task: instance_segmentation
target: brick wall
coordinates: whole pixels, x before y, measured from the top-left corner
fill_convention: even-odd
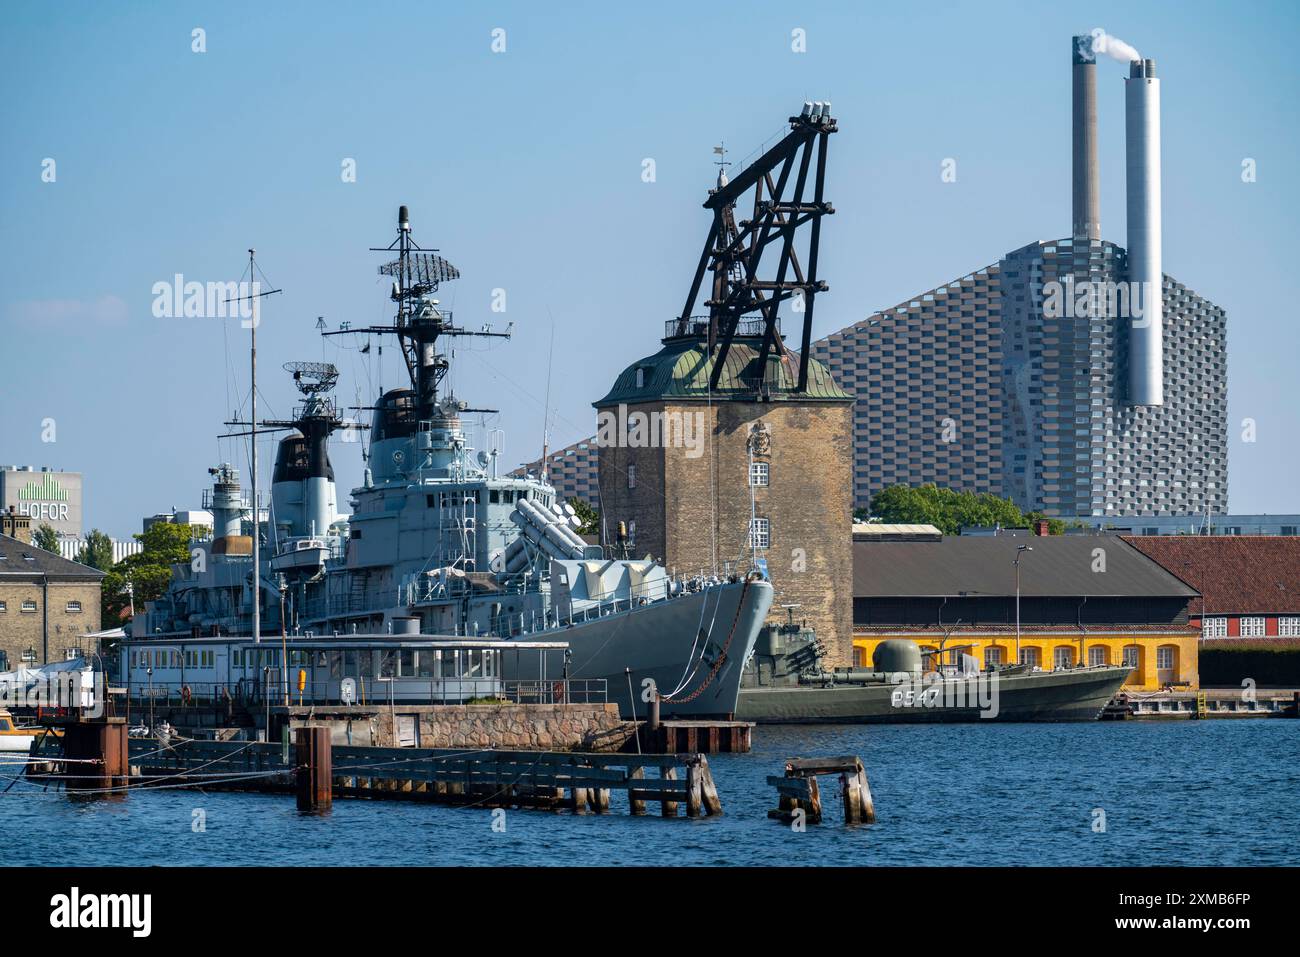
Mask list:
[[[660,402],[629,405],[629,412],[702,415],[710,440],[701,456],[691,457],[685,447],[600,449],[601,499],[609,536],[619,520],[636,523],[636,555],[649,553],[680,573],[691,573],[728,564],[741,573],[750,569],[748,538],[750,517],[749,442],[751,428],[758,425],[770,435],[770,449],[754,459],[769,464],[770,485],[754,489],[755,515],[770,522],[770,545],[760,555],[766,558],[776,597],[770,620],[786,620],[781,604],[800,604],[795,616],[807,619],[826,645],[833,664],[849,664],[852,652],[852,561],[850,528],[852,504],[852,406],[849,402],[779,401],[767,403],[728,401],[713,404]],[[636,485],[628,487],[628,467],[635,467]]]
[[[42,583],[38,580],[30,582],[0,581],[0,602],[4,603],[0,615],[0,648],[7,656],[9,669],[23,666],[22,654],[29,648],[35,648],[38,664],[65,660],[65,649],[76,647],[89,651],[81,638],[83,634],[100,630],[100,585],[96,583],[51,581],[48,586],[48,650],[42,633],[46,622],[45,598]],[[22,611],[25,600],[35,603],[35,611]],[[80,602],[80,611],[67,609],[70,602]]]

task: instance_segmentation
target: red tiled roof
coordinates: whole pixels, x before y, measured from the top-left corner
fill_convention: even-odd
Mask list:
[[[1169,572],[1204,594],[1204,612],[1209,615],[1254,614],[1300,614],[1300,536],[1175,536],[1122,536],[1124,540],[1157,562]],[[1192,599],[1188,610],[1193,614],[1202,613],[1202,600]]]

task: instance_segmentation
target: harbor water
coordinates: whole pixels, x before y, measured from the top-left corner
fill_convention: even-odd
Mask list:
[[[751,754],[709,757],[725,812],[721,818],[662,820],[653,804],[647,817],[631,817],[620,794],[610,816],[439,806],[412,802],[337,800],[328,817],[299,817],[292,796],[167,790],[132,793],[124,799],[78,800],[18,781],[0,796],[0,836],[7,865],[571,865],[1169,865],[1292,865],[1300,811],[1293,797],[1300,778],[1300,721],[1273,719],[1022,725],[1011,724],[759,727]],[[798,831],[765,817],[777,799],[765,776],[779,774],[788,756],[859,754],[866,764],[880,821],[850,829],[841,823],[837,780],[823,780],[824,823]]]

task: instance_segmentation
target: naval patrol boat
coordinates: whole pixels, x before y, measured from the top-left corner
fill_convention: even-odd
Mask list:
[[[824,668],[824,649],[813,630],[796,623],[791,605],[787,623],[765,629],[743,675],[737,718],[763,724],[839,723],[955,723],[986,720],[1008,722],[1097,720],[1132,671],[1128,666],[1103,665],[1072,667],[1046,671],[1024,663],[984,668],[961,647],[941,647],[925,654],[914,640],[898,638],[879,643],[870,668]]]
[[[504,679],[567,689],[574,680],[601,687],[626,717],[644,716],[656,694],[664,717],[733,717],[743,670],[773,600],[773,586],[759,575],[677,577],[651,559],[610,553],[580,536],[574,510],[541,475],[503,476],[498,471],[498,450],[472,450],[461,417],[472,409],[443,385],[451,360],[438,344],[462,336],[508,337],[510,333],[465,329],[433,297],[439,286],[460,276],[448,261],[413,241],[407,207],[402,206],[395,241],[379,250],[396,256],[378,268],[389,279],[396,316],[390,325],[334,330],[323,335],[395,335],[401,344],[410,386],[384,391],[374,403],[368,428],[346,420],[330,395],[339,374],[329,363],[287,363],[303,399],[290,420],[244,423],[260,433],[283,429],[276,456],[268,519],[248,522],[237,471],[228,463],[212,469],[213,537],[193,544],[193,562],[175,566],[169,590],[135,617],[130,634],[155,650],[123,658],[135,686],[164,679],[158,667],[188,667],[190,681],[222,686],[221,662],[248,664],[249,649],[162,649],[169,640],[238,636],[258,645],[254,661],[273,660],[283,635],[345,645],[390,635],[413,654],[398,656],[394,668],[424,672],[417,645],[428,638],[430,660],[459,671],[471,646],[500,641],[503,654],[489,657]],[[335,432],[347,443],[367,428],[364,480],[350,495],[351,515],[339,515],[328,443]],[[362,682],[380,652],[333,656],[317,648],[322,660],[339,663],[323,680],[342,681],[350,660]],[[286,661],[270,661],[287,687],[297,659],[285,651]],[[251,636],[253,600],[270,631]],[[262,557],[255,576],[252,567],[254,534]],[[407,694],[419,694],[419,680],[408,683]]]

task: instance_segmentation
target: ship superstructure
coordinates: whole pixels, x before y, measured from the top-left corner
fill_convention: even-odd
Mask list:
[[[437,251],[421,249],[413,240],[406,207],[400,208],[397,240],[383,250],[397,255],[378,270],[390,279],[396,315],[392,325],[342,329],[326,335],[395,335],[401,344],[410,386],[386,391],[373,404],[364,480],[350,495],[351,515],[338,515],[328,440],[336,431],[353,429],[328,396],[338,373],[327,363],[289,363],[304,398],[292,420],[259,423],[256,430],[287,429],[276,456],[270,519],[261,530],[265,547],[259,586],[264,634],[316,637],[391,634],[564,643],[530,655],[505,655],[506,679],[558,675],[574,679],[603,679],[626,713],[645,712],[649,695],[660,694],[664,714],[729,715],[735,711],[740,675],[772,600],[772,585],[759,579],[675,578],[651,559],[613,558],[578,534],[575,512],[540,475],[500,476],[497,450],[472,449],[461,416],[476,411],[443,384],[451,363],[439,343],[461,336],[507,338],[508,332],[465,329],[434,298],[439,285],[460,275]],[[231,513],[242,505],[234,469],[222,465],[212,500],[230,501],[207,548],[215,560],[201,570],[177,567],[172,589],[136,619],[135,637],[236,635],[250,628],[254,577],[246,539]]]

